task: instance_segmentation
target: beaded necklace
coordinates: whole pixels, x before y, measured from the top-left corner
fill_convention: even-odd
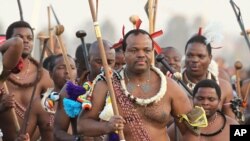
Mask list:
[[[189,88],[192,92],[195,86],[197,84],[192,82],[188,79],[186,72],[187,71],[183,71],[183,77],[182,77],[184,81],[185,81],[188,88]],[[211,79],[215,80],[218,85],[219,83],[218,77],[212,75],[212,73],[208,71],[208,73],[206,77],[206,79]]]
[[[207,127],[209,127],[213,125],[216,120],[218,116],[217,112],[216,111],[214,119],[212,120],[214,121],[209,122]]]
[[[15,104],[16,106],[15,111],[18,116],[22,119],[24,119],[24,115],[26,110],[27,109],[15,100]]]
[[[167,82],[165,78],[166,78],[162,72],[157,68],[153,66],[151,66],[152,70],[159,76],[161,80],[161,84],[160,89],[156,95],[152,97],[147,99],[143,99],[136,97],[129,93],[126,87],[125,81],[124,78],[124,69],[126,66],[120,71],[121,79],[121,86],[124,91],[124,93],[130,100],[135,102],[135,103],[139,105],[144,106],[154,103],[156,103],[162,99],[165,94],[167,90]]]
[[[204,136],[210,137],[208,136],[214,136],[222,132],[225,127],[226,123],[226,117],[222,112],[218,111],[217,111],[223,118],[223,122],[224,120],[222,127],[216,131],[212,133],[202,133],[199,135]]]

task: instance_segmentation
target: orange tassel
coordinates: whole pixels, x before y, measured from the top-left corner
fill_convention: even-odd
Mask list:
[[[247,107],[247,102],[246,101],[242,101],[242,107],[245,108]]]

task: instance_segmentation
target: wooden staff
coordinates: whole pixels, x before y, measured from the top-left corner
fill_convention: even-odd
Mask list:
[[[241,94],[240,79],[240,71],[242,68],[242,63],[240,61],[236,61],[234,65],[234,66],[236,70],[236,90],[239,98],[242,98]]]
[[[29,119],[32,106],[33,101],[37,87],[39,78],[39,76],[38,74],[35,79],[36,79],[35,82],[35,84],[33,88],[31,97],[29,103],[29,104],[25,113],[25,118],[24,116],[22,127],[20,133],[21,134],[26,134],[26,132],[28,124]],[[42,68],[42,64],[45,53],[46,47],[45,45],[49,38],[50,37],[46,37],[46,36],[44,37],[37,37],[40,38],[44,38],[43,42],[44,41],[45,42],[41,45],[42,47],[40,48],[44,48],[42,50],[41,58],[40,56],[39,64],[37,70],[37,74],[40,72],[38,71],[42,71],[41,68]]]
[[[61,35],[64,31],[64,26],[62,25],[57,25],[56,28],[56,35],[58,36],[59,46],[61,48],[64,61],[66,65],[66,69],[69,74],[70,79],[73,83],[74,81],[72,75],[72,71],[68,58],[66,49],[62,41]]]
[[[110,94],[111,100],[112,105],[113,109],[115,115],[119,115],[119,113],[118,109],[115,95],[112,83],[110,71],[110,67],[108,65],[105,52],[103,43],[101,33],[101,31],[97,20],[95,11],[93,1],[91,0],[89,0],[89,4],[93,21],[97,40],[99,45],[100,55],[101,53],[102,62],[104,69],[105,74]],[[125,141],[125,139],[124,135],[123,130],[119,130],[119,135],[120,141]]]
[[[153,16],[153,31],[155,31],[156,18],[157,12],[158,0],[156,0],[154,1],[154,5],[153,9],[154,7]]]
[[[49,48],[52,52],[50,53],[54,54],[54,45],[53,32],[52,33],[53,28],[51,26],[51,16],[50,12],[51,14],[50,10],[51,11],[49,6],[47,7],[48,17],[48,28],[49,42]]]
[[[156,17],[156,11],[157,1],[153,0],[148,0],[148,8],[147,6],[148,11],[149,25],[149,32],[150,34],[154,33],[155,26],[154,23],[156,20],[155,15]],[[155,59],[152,59],[152,65],[155,65]],[[155,58],[154,52],[152,55],[152,58]]]
[[[42,48],[41,48],[43,45],[44,41],[46,38],[47,37],[45,33],[43,32],[39,32],[38,35],[37,34],[40,44],[40,52],[42,52]],[[47,55],[49,54],[53,54],[52,50],[51,49],[47,47],[46,49],[45,56],[49,56]],[[48,54],[47,53],[48,51]]]
[[[149,21],[149,32],[151,35],[154,31],[154,28],[153,21],[154,23],[153,19],[153,15],[154,17],[153,12],[153,6],[154,0],[148,0],[148,7]]]
[[[14,123],[16,130],[17,134],[20,130],[20,126],[17,118],[17,116],[14,108],[11,108],[11,112]],[[9,92],[6,82],[4,82],[3,86],[4,84],[4,89],[5,89],[7,94],[9,94]]]
[[[59,20],[52,5],[50,5],[50,7],[54,16],[55,19],[57,23],[57,25],[61,25]]]

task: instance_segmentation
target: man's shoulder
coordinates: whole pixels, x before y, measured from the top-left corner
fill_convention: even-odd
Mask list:
[[[49,74],[48,70],[47,70],[43,68],[41,69],[42,75],[42,79],[48,79],[52,80]]]
[[[221,89],[228,89],[232,88],[231,84],[229,84],[231,83],[226,80],[222,78],[217,79],[219,80],[219,85]]]
[[[49,71],[42,67],[41,70],[42,73],[49,74]]]
[[[166,91],[167,95],[169,95],[171,97],[181,97],[188,96],[180,85],[174,80],[172,78],[166,77],[167,81],[167,93]]]

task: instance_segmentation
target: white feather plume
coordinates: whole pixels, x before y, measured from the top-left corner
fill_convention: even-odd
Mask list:
[[[204,35],[206,38],[206,43],[208,44],[210,43],[212,47],[218,47],[218,45],[221,46],[222,44],[222,42],[224,38],[222,34],[222,26],[220,24],[216,23],[211,23],[207,25],[204,29],[203,37]]]

